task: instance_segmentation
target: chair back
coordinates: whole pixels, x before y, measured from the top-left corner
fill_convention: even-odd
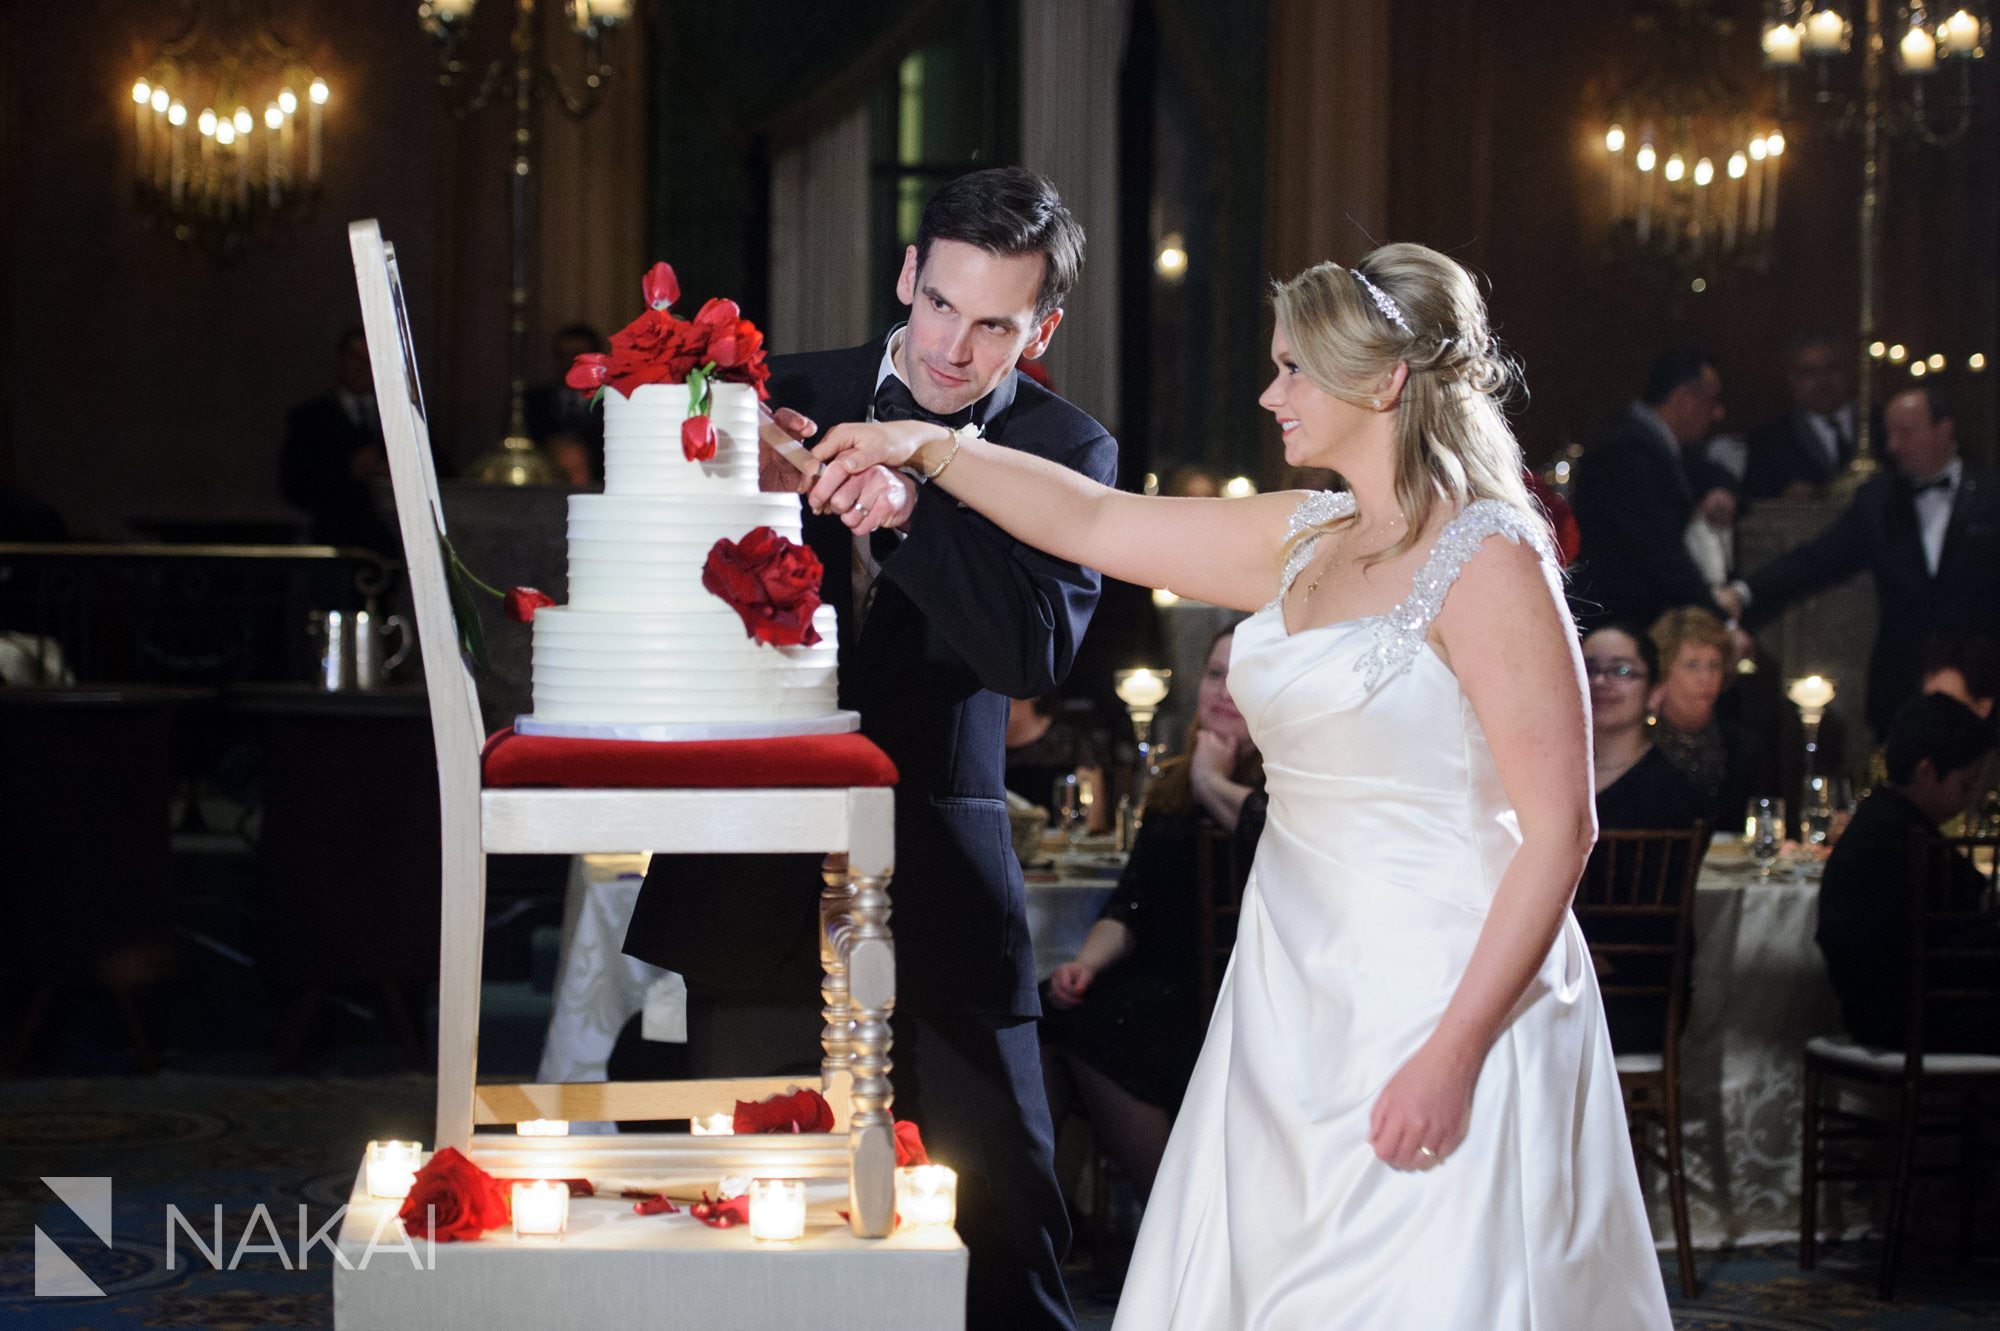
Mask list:
[[[1600,991],[1609,1009],[1621,1001],[1640,1011],[1657,1011],[1664,1023],[1660,1048],[1669,1064],[1675,1063],[1692,958],[1692,916],[1696,879],[1709,837],[1706,825],[1698,824],[1691,828],[1659,830],[1615,829],[1601,833],[1579,883],[1572,906],[1598,971]]]
[[[1199,985],[1205,1012],[1212,1009],[1235,942],[1242,890],[1247,880],[1248,866],[1240,861],[1235,836],[1203,818],[1198,831],[1196,876],[1200,927],[1200,944],[1197,961]]]
[[[1980,1052],[2000,1048],[2000,1035],[1989,1028],[2000,1015],[2000,914],[1996,914],[1996,859],[2000,859],[2000,834],[1946,838],[1922,829],[1911,836],[1909,967],[1911,1001],[1905,1070],[1909,1076],[1921,1071],[1924,1047],[1962,1053],[1954,1036],[1969,1029],[1983,1035]]]
[[[372,219],[351,223],[349,233],[379,414],[388,457],[399,530],[408,567],[447,823],[453,822],[454,805],[476,828],[480,753],[485,735],[473,677],[462,652],[443,550],[445,524],[408,314],[393,246],[383,240],[378,223]],[[468,605],[469,631],[478,632],[476,610]]]

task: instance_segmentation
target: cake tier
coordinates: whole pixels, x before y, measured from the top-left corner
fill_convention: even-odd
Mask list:
[[[534,719],[561,724],[715,723],[822,716],[837,710],[835,616],[831,607],[820,607],[814,622],[823,639],[812,647],[770,647],[746,637],[740,618],[720,600],[703,592],[708,604],[673,614],[645,614],[552,607],[539,610],[534,621],[533,668]]]
[[[605,492],[609,495],[699,495],[705,497],[731,493],[750,495],[757,493],[758,421],[756,390],[743,384],[713,384],[711,413],[718,438],[715,458],[705,463],[688,462],[683,452],[681,430],[688,411],[688,386],[654,384],[638,387],[630,398],[607,388],[602,399],[605,425]]]
[[[700,578],[709,554],[718,540],[738,541],[761,525],[797,543],[801,537],[800,503],[796,494],[754,494],[708,496],[699,501],[618,495],[576,495],[568,498],[568,604],[588,610],[675,611],[707,605],[732,616],[725,604],[704,589]]]

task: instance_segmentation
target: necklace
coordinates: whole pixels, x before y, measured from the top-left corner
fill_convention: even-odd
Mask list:
[[[1305,585],[1301,598],[1301,603],[1309,601],[1325,577],[1341,560],[1336,552],[1326,560],[1320,569]],[[1404,525],[1407,520],[1399,510],[1394,523],[1389,527],[1392,531]],[[1345,532],[1352,532],[1359,529],[1350,526]],[[1337,537],[1345,533],[1338,532],[1332,534]]]

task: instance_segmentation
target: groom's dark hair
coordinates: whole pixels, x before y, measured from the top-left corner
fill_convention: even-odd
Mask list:
[[[1060,306],[1077,279],[1083,257],[1084,233],[1052,184],[1039,174],[1022,167],[998,167],[971,173],[948,182],[925,204],[916,239],[918,271],[922,270],[932,243],[939,239],[960,241],[997,255],[1040,254],[1045,265],[1036,301],[1036,317],[1044,317]]]

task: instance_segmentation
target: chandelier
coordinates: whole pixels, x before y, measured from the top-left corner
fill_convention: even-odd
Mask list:
[[[1776,216],[1780,163],[1787,143],[1774,118],[1751,110],[1745,97],[1719,72],[1716,50],[1734,33],[1735,22],[1715,0],[1661,0],[1640,10],[1634,21],[1649,51],[1640,75],[1612,97],[1601,141],[1611,219],[1610,242],[1614,255],[1664,262],[1698,291],[1706,289],[1706,274],[1726,260],[1763,267]]]
[[[137,204],[182,242],[199,245],[221,260],[240,254],[253,235],[275,222],[305,214],[316,200],[322,167],[324,109],[330,97],[327,82],[270,29],[264,0],[193,0],[187,25],[161,48],[130,88],[134,123],[134,185]]]

